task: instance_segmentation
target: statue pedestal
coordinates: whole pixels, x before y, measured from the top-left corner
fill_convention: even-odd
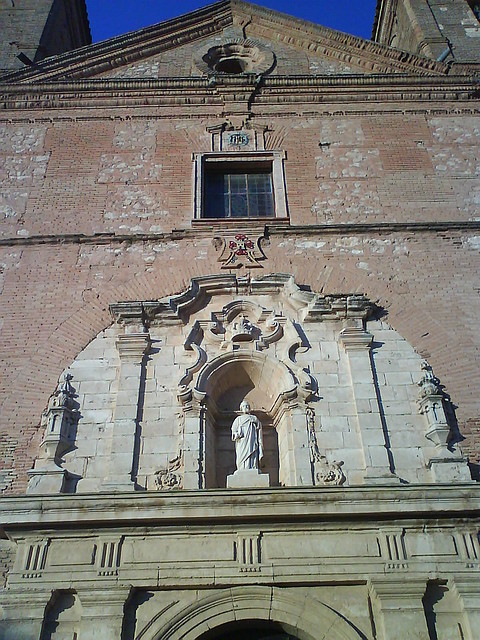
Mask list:
[[[262,473],[257,469],[239,469],[234,474],[227,476],[227,482],[226,484],[227,488],[264,488],[269,487],[269,473]]]

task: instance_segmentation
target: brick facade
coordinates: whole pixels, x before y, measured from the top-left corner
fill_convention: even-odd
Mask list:
[[[405,53],[235,1],[222,2],[183,18],[47,61],[43,67],[9,73],[0,80],[0,481],[11,539],[0,547],[0,569],[11,576],[5,598],[13,620],[16,596],[30,612],[30,591],[22,580],[43,580],[41,568],[30,571],[28,553],[49,553],[46,583],[39,582],[28,625],[39,635],[45,609],[53,625],[63,609],[83,607],[88,624],[100,617],[88,590],[99,576],[116,576],[117,567],[105,567],[97,554],[107,544],[119,557],[123,541],[129,563],[146,553],[131,522],[156,520],[164,505],[185,509],[170,493],[160,509],[153,491],[136,492],[157,511],[152,515],[112,493],[112,502],[91,516],[90,496],[26,497],[28,478],[44,440],[43,414],[64,370],[95,353],[97,378],[80,377],[82,410],[91,402],[99,411],[115,402],[118,362],[101,369],[114,352],[120,324],[112,325],[111,304],[165,300],[188,290],[200,277],[228,273],[242,283],[269,274],[290,274],[300,286],[298,296],[363,294],[376,305],[375,330],[383,380],[394,402],[396,382],[401,388],[392,424],[409,423],[404,432],[393,434],[394,445],[420,452],[427,439],[415,432],[411,446],[402,442],[409,428],[422,422],[417,401],[421,359],[426,359],[439,379],[449,413],[449,424],[469,462],[472,480],[479,480],[480,450],[478,349],[480,226],[478,90],[471,66],[455,67],[429,57],[404,37]],[[461,571],[477,566],[478,526],[473,522],[445,525],[433,543],[422,528],[442,517],[462,519],[472,506],[476,483],[462,482],[462,504],[445,483],[438,488],[417,453],[417,482],[431,482],[420,504],[415,481],[405,487],[379,489],[370,503],[369,527],[379,508],[388,527],[359,545],[358,558],[379,553],[379,574],[355,590],[352,618],[367,638],[378,620],[388,620],[402,597],[411,604],[412,630],[428,605],[437,614],[435,590],[452,566],[422,564],[422,554],[461,557]],[[289,219],[239,220],[195,219],[195,154],[218,153],[228,131],[248,131],[262,152],[281,151]],[[229,41],[252,43],[276,53],[276,67],[267,75],[203,75],[195,54]],[[112,622],[106,638],[119,637],[124,604],[133,630],[137,608],[146,626],[158,607],[172,607],[169,597],[157,589],[150,606],[128,585],[150,585],[147,567],[142,574],[122,574],[115,590],[108,581],[97,602],[107,601]],[[210,555],[183,593],[183,578],[164,564],[155,578],[178,592],[182,608],[189,606],[189,590],[243,584],[236,574],[210,577]],[[79,524],[78,559],[75,593],[67,594],[60,577],[68,554],[57,514],[64,507]],[[236,234],[245,234],[254,242],[258,263],[226,264],[220,250]],[[285,571],[279,586],[298,578],[302,584],[319,578],[300,558],[298,568],[284,567],[281,546],[272,532],[270,549]],[[105,444],[84,431],[70,460],[78,475]],[[153,402],[141,471],[151,475],[162,417]],[[261,549],[263,533],[241,529],[254,519],[248,501],[233,549],[237,572],[239,539]],[[261,570],[256,566],[240,569],[260,590],[275,582],[274,564]],[[333,354],[320,332],[309,347],[319,356],[312,372],[328,375],[321,367]],[[390,571],[405,571],[413,565],[408,594],[390,592]],[[341,609],[345,587],[316,587],[314,595]],[[444,601],[455,610],[470,577],[468,570]],[[46,519],[32,528],[52,527],[28,542],[22,532],[45,508]],[[356,490],[350,485],[351,513],[365,507]],[[165,437],[174,452],[171,414],[164,419]],[[230,538],[221,538],[222,568],[232,547]],[[186,337],[171,331],[172,353],[182,346]],[[328,456],[344,436],[333,427]],[[348,581],[358,582],[362,567],[349,565]],[[294,590],[306,608],[310,597],[299,583]],[[96,470],[89,490],[97,491],[104,467]],[[265,513],[293,493],[275,494]],[[165,555],[161,536],[153,541],[154,554]],[[104,538],[117,524],[117,516],[129,524]],[[379,626],[379,638],[401,638]],[[151,394],[152,370],[141,383]],[[350,386],[341,401],[351,412]],[[132,332],[138,343],[147,342],[137,327]],[[362,482],[361,470],[355,467],[353,485]],[[210,311],[208,294],[197,303]],[[152,350],[151,367],[163,368]],[[164,338],[159,328],[150,336],[159,342]],[[408,372],[398,363],[408,353]],[[318,487],[321,508],[330,508]],[[438,491],[448,492],[446,508]],[[187,553],[178,540],[175,553]],[[231,499],[219,490],[218,502]],[[361,514],[352,529],[363,527]],[[162,449],[162,465],[171,461]],[[190,360],[182,351],[181,366]]]

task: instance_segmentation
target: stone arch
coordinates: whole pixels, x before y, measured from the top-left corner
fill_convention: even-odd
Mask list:
[[[297,397],[297,380],[291,371],[284,363],[261,352],[234,352],[220,355],[206,364],[199,373],[195,387],[194,394],[205,399],[206,412],[205,416],[206,458],[205,463],[207,488],[214,486],[225,486],[226,476],[234,472],[234,449],[230,434],[230,428],[240,404],[244,400],[248,400],[262,423],[265,448],[264,472],[269,473],[271,485],[286,485],[293,484],[295,461],[289,437],[291,422],[289,403]],[[216,478],[207,472],[210,468],[216,470]]]
[[[119,269],[113,276],[97,280],[94,288],[87,288],[81,271],[74,271],[76,277],[61,281],[79,304],[72,305],[69,298],[57,297],[59,313],[53,314],[47,306],[35,310],[37,322],[17,325],[14,315],[7,319],[6,328],[14,332],[23,347],[23,356],[16,366],[4,371],[5,395],[0,414],[9,421],[15,433],[23,433],[5,445],[13,460],[7,469],[3,486],[7,491],[24,492],[27,482],[27,472],[37,452],[43,432],[39,424],[39,417],[61,372],[97,334],[110,324],[107,304],[121,300],[139,299],[155,299],[172,292],[183,290],[191,277],[218,272],[218,265],[213,254],[206,261],[185,260],[184,249],[180,246],[173,249],[168,261],[163,261],[159,270],[160,252],[155,263],[127,278],[125,269]],[[328,258],[328,270],[321,253],[311,250],[297,256],[294,266],[284,249],[280,250],[274,236],[266,269],[292,273],[296,279],[318,291],[362,291],[388,310],[388,322],[421,354],[426,355],[441,379],[448,380],[448,391],[460,405],[457,414],[461,430],[475,417],[475,386],[471,384],[471,371],[475,369],[474,333],[468,315],[460,314],[459,331],[451,331],[449,323],[439,323],[437,318],[451,308],[462,308],[462,302],[469,296],[468,277],[460,278],[447,297],[437,297],[434,305],[430,295],[413,295],[403,282],[415,281],[419,247],[403,258],[403,280],[399,281],[392,261],[385,261],[380,254],[372,254],[365,245],[371,271],[358,269],[355,256],[346,260],[344,253],[339,252]],[[443,255],[443,240],[434,239],[422,249],[422,258],[435,274]],[[65,254],[71,250],[67,246],[55,249],[59,264],[69,264]],[[21,389],[29,389],[29,402],[19,406],[18,395]],[[463,367],[450,367],[458,352],[463,354]],[[459,273],[468,275],[469,264],[466,260]],[[27,457],[16,457],[15,453],[20,450]],[[41,328],[42,340],[36,339]],[[467,442],[471,448],[473,442],[470,437]]]
[[[310,595],[290,593],[280,588],[263,586],[250,586],[248,587],[234,587],[206,597],[190,605],[167,621],[161,618],[152,621],[137,636],[137,640],[196,640],[209,631],[229,623],[233,624],[246,621],[256,621],[277,623],[285,631],[301,640],[358,640],[365,637],[345,616]]]
[[[281,362],[259,352],[239,353],[234,352],[220,355],[205,365],[199,373],[195,387],[196,391],[202,394],[207,394],[214,399],[219,406],[233,384],[238,387],[237,381],[233,382],[229,373],[232,368],[241,368],[246,375],[250,374],[253,382],[263,386],[268,378],[270,388],[263,390],[268,391],[269,405],[265,402],[265,411],[272,410],[274,404],[279,401],[279,397],[291,397],[295,395],[297,383],[291,371]],[[238,403],[245,398],[249,399],[248,392],[243,395],[233,400]]]

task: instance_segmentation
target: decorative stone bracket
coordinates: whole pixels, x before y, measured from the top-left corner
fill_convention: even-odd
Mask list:
[[[315,410],[311,407],[306,407],[306,417],[310,458],[312,466],[313,476],[313,485],[337,486],[343,484],[346,478],[341,468],[343,461],[339,462],[329,462],[325,455],[322,455],[319,450],[315,430]]]

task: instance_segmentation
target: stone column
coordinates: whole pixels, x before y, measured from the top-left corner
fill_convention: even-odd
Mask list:
[[[13,589],[6,590],[0,594],[0,603],[2,614],[2,618],[0,621],[0,637],[3,640],[18,640],[21,638],[29,638],[35,639],[40,638],[43,624],[46,607],[51,598],[51,592],[28,591],[24,586],[20,591]]]
[[[145,331],[141,332],[137,330],[119,336],[116,343],[120,358],[119,382],[115,408],[112,440],[108,472],[103,483],[103,490],[110,491],[123,491],[134,490],[135,486],[134,467],[136,448],[137,431],[139,420],[139,409],[142,399],[144,381],[145,355],[148,351],[150,344],[150,338],[149,333]]]
[[[194,489],[205,488],[205,450],[206,424],[203,425],[205,408],[202,404],[205,398],[205,394],[198,392],[192,392],[190,389],[180,388],[177,397],[182,408],[184,416],[184,426],[183,443],[180,445],[183,450],[183,489]]]
[[[80,590],[77,592],[82,606],[82,612],[80,636],[83,640],[117,640],[122,637],[122,629],[125,605],[130,593],[130,587],[116,588],[113,584],[109,587],[105,584],[104,589],[98,589]]]
[[[313,482],[312,473],[312,466],[310,456],[308,433],[306,426],[306,405],[300,403],[291,409],[291,451],[294,461],[294,469],[291,470],[292,486],[312,486]]]
[[[397,481],[391,470],[389,455],[377,394],[371,358],[371,347],[373,336],[364,330],[362,320],[349,320],[346,327],[340,333],[339,340],[346,352],[350,371],[353,395],[356,409],[358,429],[366,468],[365,483],[382,484],[389,484]]]
[[[370,590],[375,614],[375,621],[379,637],[383,640],[425,640],[429,636],[422,599],[426,589],[426,578],[418,578],[406,575],[400,576],[392,575],[389,579],[383,578],[375,578],[370,584]]]

